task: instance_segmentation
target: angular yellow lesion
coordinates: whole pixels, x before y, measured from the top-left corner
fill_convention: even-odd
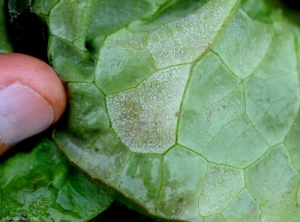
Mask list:
[[[148,48],[152,55],[156,68],[159,69],[185,63],[190,63],[194,61],[202,55],[209,49],[225,26],[227,22],[239,1],[233,0],[220,0],[216,1],[214,0],[207,3],[195,12],[190,14],[184,18],[170,23],[149,33]]]
[[[112,126],[123,143],[130,148],[131,151],[141,153],[162,153],[175,144],[176,136],[176,128],[178,119],[175,114],[179,110],[185,86],[189,77],[190,69],[189,65],[173,67],[156,72],[143,82],[136,88],[113,94],[107,96],[107,105],[109,114],[112,122]]]

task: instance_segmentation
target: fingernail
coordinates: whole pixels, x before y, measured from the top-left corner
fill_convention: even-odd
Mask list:
[[[30,88],[26,86],[22,85],[18,83],[14,83],[0,90],[0,138],[6,147],[10,147],[26,138],[27,138],[45,130],[50,126],[54,117],[54,113],[53,109],[49,103],[41,96],[36,92]],[[0,154],[1,152],[1,144],[0,146]]]

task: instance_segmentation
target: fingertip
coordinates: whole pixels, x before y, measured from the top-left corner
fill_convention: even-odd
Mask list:
[[[54,113],[52,124],[56,122],[60,117],[64,111],[66,107],[66,91],[64,86],[61,80],[50,66],[44,62],[36,58],[27,55],[15,53],[9,53],[7,54],[0,54],[0,73],[1,77],[0,84],[0,90],[14,83],[18,83],[27,87],[28,87],[37,93],[47,101],[53,109]]]

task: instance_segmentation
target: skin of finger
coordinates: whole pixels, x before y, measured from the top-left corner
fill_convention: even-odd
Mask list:
[[[1,135],[0,138],[0,157],[7,149],[3,141],[2,140]]]
[[[57,121],[64,111],[66,106],[66,91],[64,86],[62,82],[54,71],[49,65],[42,61],[36,58],[29,56],[21,54],[15,53],[10,53],[6,54],[0,54],[0,90],[13,83],[17,82],[26,86],[37,92],[40,95],[53,107],[54,113],[53,124]]]

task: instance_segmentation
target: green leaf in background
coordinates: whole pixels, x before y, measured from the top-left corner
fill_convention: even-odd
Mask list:
[[[21,153],[0,164],[0,221],[18,220],[35,221],[87,221],[103,211],[111,204],[112,198],[100,190],[98,184],[88,178],[77,169],[70,165],[51,141],[44,140],[29,153]]]
[[[13,51],[9,39],[7,35],[6,25],[6,21],[4,7],[4,1],[2,0],[0,0],[0,36],[1,34],[0,41],[0,53],[12,52]]]

